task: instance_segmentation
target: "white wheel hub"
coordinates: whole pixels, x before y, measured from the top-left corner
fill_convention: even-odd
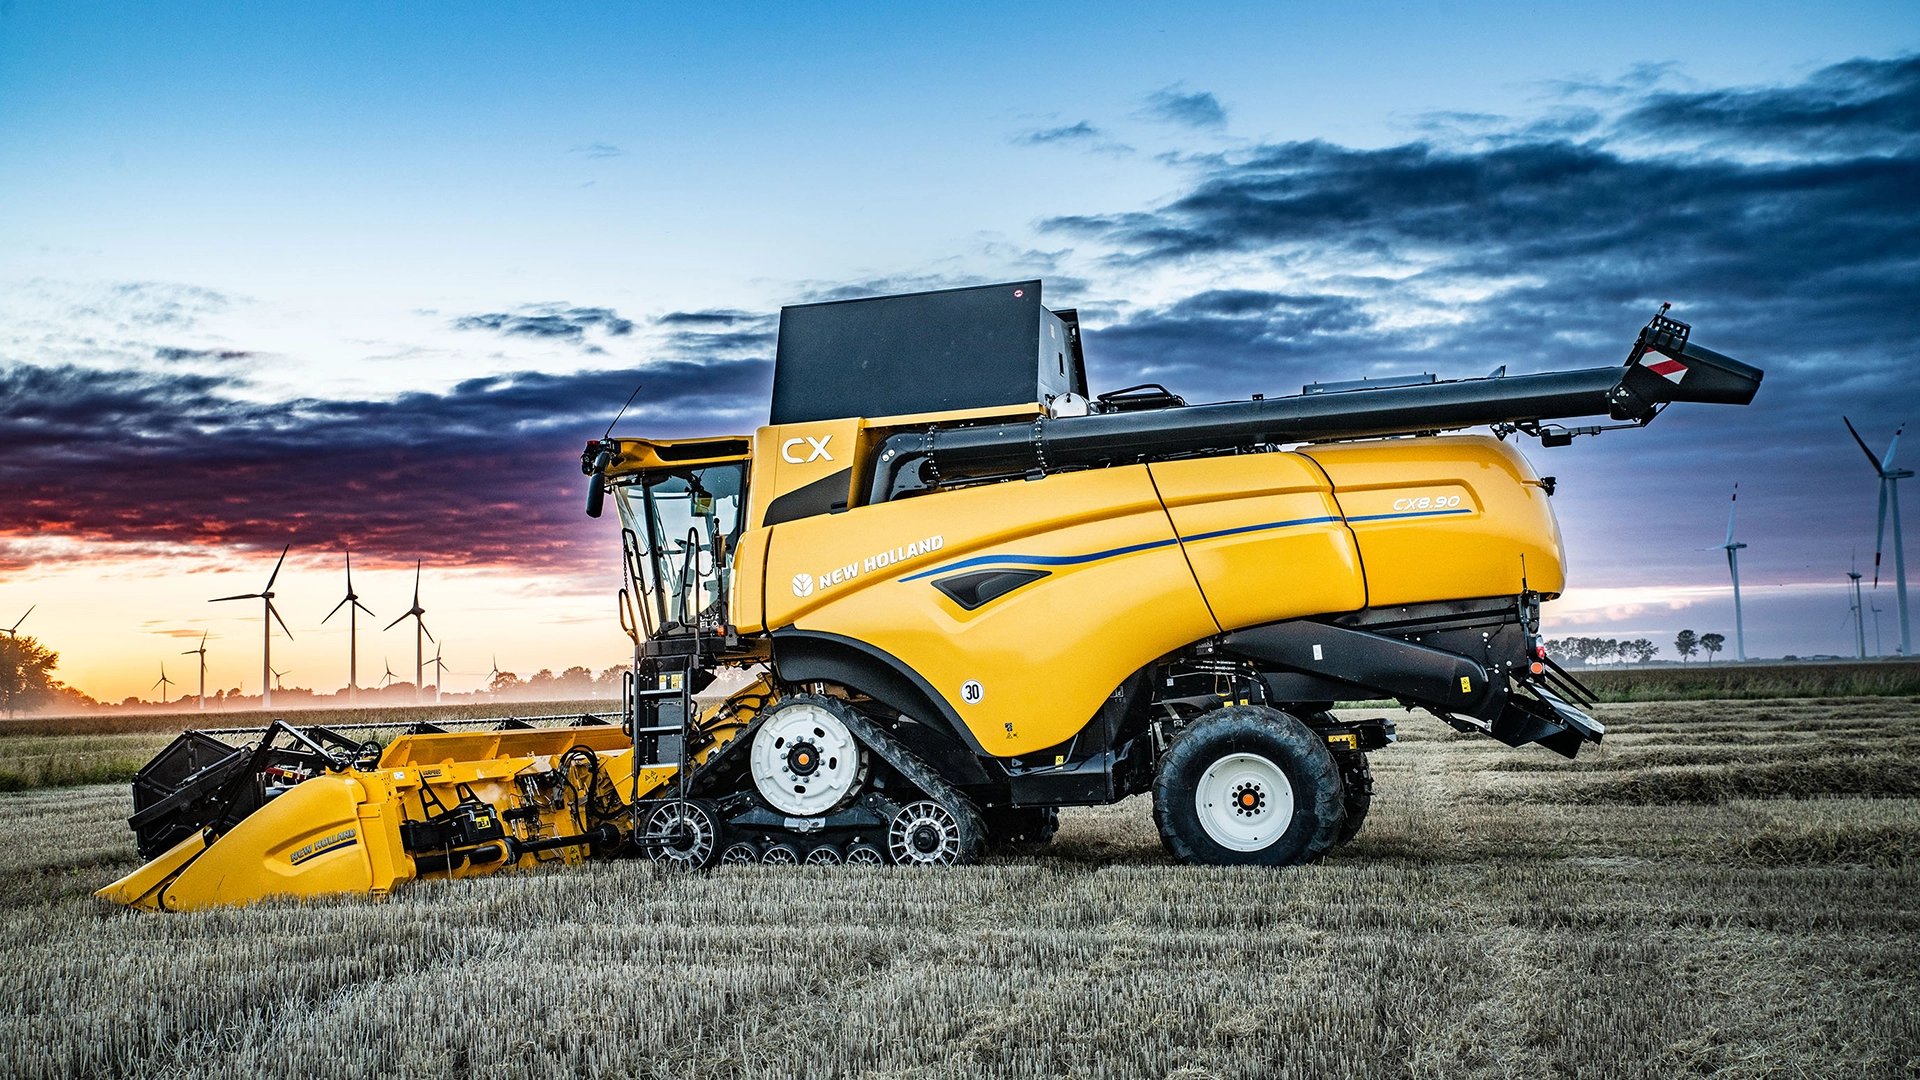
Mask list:
[[[778,709],[761,725],[754,738],[750,754],[751,771],[759,792],[775,809],[799,817],[815,817],[833,811],[857,793],[867,771],[866,754],[846,726],[831,710],[804,700]]]
[[[1197,816],[1207,835],[1221,846],[1235,851],[1260,851],[1278,840],[1292,822],[1294,810],[1294,791],[1284,772],[1267,757],[1250,753],[1236,753],[1222,757],[1209,766],[1197,786],[1195,796]]]

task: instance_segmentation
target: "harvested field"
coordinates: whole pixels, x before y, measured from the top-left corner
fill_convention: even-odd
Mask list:
[[[103,908],[87,893],[134,865],[123,788],[97,787],[3,795],[17,841],[0,852],[0,1073],[11,1076],[410,1077],[468,1076],[859,1077],[1896,1077],[1920,1072],[1920,800],[1832,790],[1842,782],[1792,783],[1796,764],[1837,761],[1870,778],[1888,761],[1914,766],[1919,703],[1882,699],[1607,706],[1608,752],[1575,762],[1456,734],[1431,719],[1402,717],[1403,744],[1374,755],[1379,794],[1361,837],[1319,865],[1277,872],[1191,869],[1167,863],[1143,800],[1068,813],[1052,850],[950,872],[757,867],[674,877],[640,862],[408,888],[385,903],[343,901],[158,917]]]
[[[1913,697],[1920,694],[1920,662],[1876,660],[1843,662],[1737,663],[1666,665],[1644,668],[1574,669],[1574,675],[1608,702],[1790,698],[1832,698],[1874,696]]]

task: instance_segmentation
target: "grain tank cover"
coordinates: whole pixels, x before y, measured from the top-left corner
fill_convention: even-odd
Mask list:
[[[780,321],[770,422],[777,425],[856,417],[873,418],[1048,402],[1065,392],[1086,396],[1087,388],[1075,310],[1049,311],[1042,305],[1040,280],[785,307]]]

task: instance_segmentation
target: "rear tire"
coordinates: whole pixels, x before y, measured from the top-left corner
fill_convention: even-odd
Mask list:
[[[1261,705],[1220,708],[1192,724],[1162,759],[1154,781],[1155,820],[1164,844],[1175,857],[1188,864],[1286,866],[1314,861],[1338,842],[1346,816],[1340,770],[1324,739],[1291,715]]]

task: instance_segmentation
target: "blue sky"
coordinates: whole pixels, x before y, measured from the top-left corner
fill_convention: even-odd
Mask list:
[[[183,487],[99,485],[0,534],[0,603],[51,601],[42,633],[93,679],[166,649],[155,634],[243,631],[154,582],[150,561],[218,576],[278,547],[293,512],[315,577],[344,539],[364,546],[370,575],[426,556],[481,624],[512,615],[544,630],[469,636],[524,668],[617,657],[619,638],[598,625],[611,561],[575,507],[579,478],[562,455],[645,371],[656,388],[625,428],[673,433],[749,429],[763,417],[769,317],[784,303],[830,295],[1042,276],[1049,301],[1085,309],[1096,384],[1160,378],[1198,398],[1286,392],[1309,379],[1427,369],[1451,376],[1617,362],[1653,305],[1671,299],[1702,342],[1770,370],[1754,409],[1677,411],[1647,430],[1534,456],[1559,477],[1582,630],[1657,635],[1730,623],[1717,542],[1729,483],[1742,480],[1752,652],[1841,651],[1851,638],[1838,583],[1854,546],[1871,556],[1873,483],[1837,421],[1844,410],[1880,444],[1915,406],[1916,95],[1920,10],[1909,4],[1538,5],[858,6],[85,4],[0,0],[0,375],[11,393],[0,487],[39,508],[56,476],[103,475],[86,431],[139,432],[157,477],[198,478]],[[96,577],[140,581],[141,616],[99,647],[73,640]],[[505,457],[464,474],[421,450],[465,438]],[[241,497],[206,479],[246,474]],[[436,536],[406,518],[431,507]]]

